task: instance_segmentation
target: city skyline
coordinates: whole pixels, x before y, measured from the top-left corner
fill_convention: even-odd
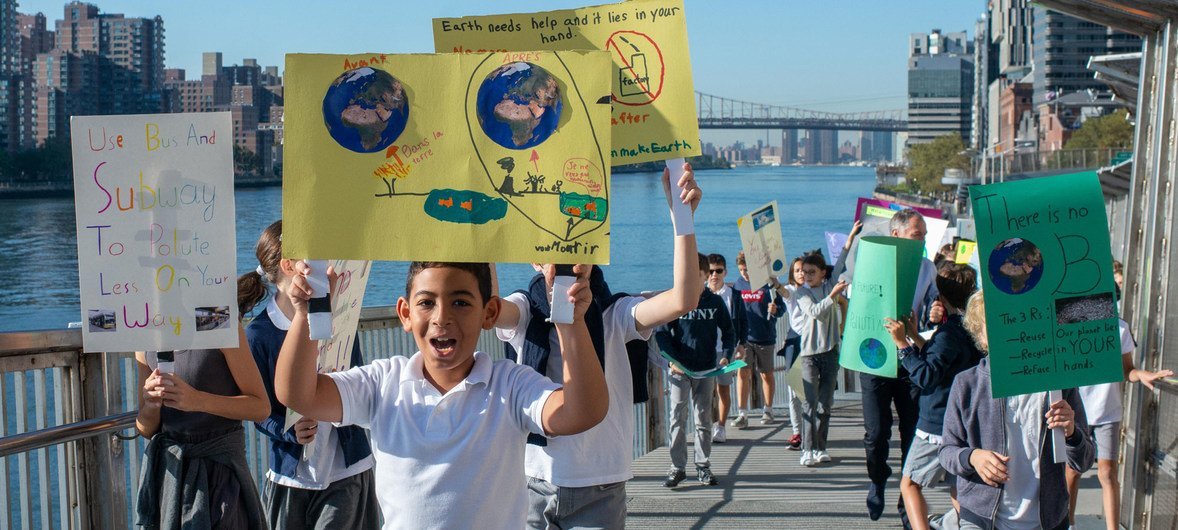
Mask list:
[[[841,3],[837,11],[828,6],[803,3],[748,2],[737,5],[685,0],[695,88],[701,92],[760,103],[793,106],[835,113],[906,108],[907,34],[939,28],[947,32],[970,30],[985,8],[980,2],[942,4],[926,0],[908,3],[902,11],[888,5],[860,0]],[[165,32],[165,63],[168,68],[183,68],[190,78],[199,77],[203,52],[222,52],[226,65],[241,64],[247,58],[282,68],[284,52],[355,53],[374,51],[398,53],[433,53],[432,18],[480,14],[547,11],[610,2],[505,0],[492,6],[481,3],[445,0],[398,11],[390,5],[366,6],[362,9],[324,9],[311,1],[238,3],[218,0],[198,3],[147,2],[138,0],[92,1],[103,13],[121,13],[128,17],[163,17]],[[18,0],[18,10],[24,14],[44,13],[50,24],[62,17],[66,2],[58,0]],[[702,131],[702,140],[725,144],[765,139],[766,131]],[[384,27],[397,31],[356,31],[355,20],[396,20]],[[741,39],[732,39],[735,22],[743,26]],[[858,133],[843,133],[838,141],[857,138]]]

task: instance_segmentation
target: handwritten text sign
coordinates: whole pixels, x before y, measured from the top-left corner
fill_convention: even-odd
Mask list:
[[[1094,171],[971,187],[970,194],[976,221],[977,247],[986,307],[986,319],[994,398],[1118,381],[1123,378],[1109,234],[1100,183]]]
[[[352,366],[352,353],[356,340],[356,335],[365,291],[371,266],[371,261],[351,260],[332,260],[331,265],[338,278],[331,291],[332,327],[332,337],[328,340],[317,341],[319,353],[318,360],[318,373],[328,373],[346,370]],[[290,429],[302,416],[288,407],[284,430]]]
[[[771,276],[788,274],[786,258],[778,213],[777,202],[773,201],[738,219],[737,222],[747,266],[750,284],[756,289],[769,283]]]
[[[895,344],[884,325],[884,317],[896,319],[909,315],[922,262],[922,244],[918,241],[896,237],[868,236],[860,239],[855,262],[872,266],[860,266],[854,280],[854,295],[850,299],[844,335],[840,353],[840,365],[847,369],[889,377],[897,377],[897,352]]]
[[[287,55],[285,83],[285,171],[283,189],[283,217],[301,221],[284,228],[283,254],[290,258],[486,262],[609,263],[609,236],[608,80],[609,56],[603,51],[563,52],[542,51],[427,55]]]
[[[71,122],[80,291],[85,351],[171,350],[236,346],[238,342],[238,308],[236,302],[236,255],[231,114],[221,113],[72,117]]]
[[[702,155],[697,118],[684,9],[682,0],[651,0],[536,13],[434,19],[435,50],[439,52],[482,53],[490,51],[599,49],[608,51],[613,63],[608,79],[613,102],[611,159],[613,166]]]

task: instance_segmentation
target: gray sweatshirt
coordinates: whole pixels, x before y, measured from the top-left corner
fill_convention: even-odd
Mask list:
[[[1003,454],[1007,453],[1005,418],[1005,398],[992,399],[989,360],[986,356],[978,365],[959,374],[954,381],[944,419],[943,442],[938,453],[941,464],[948,472],[957,476],[958,501],[961,507],[961,518],[987,530],[995,529],[994,522],[1003,489],[987,485],[968,461],[973,449],[984,449]],[[1068,502],[1064,466],[1053,462],[1051,443],[1048,438],[1050,431],[1046,426],[1046,403],[1041,415],[1040,464],[1039,511],[1042,529],[1067,528]],[[1094,465],[1095,447],[1087,433],[1088,425],[1079,393],[1074,389],[1065,389],[1063,395],[1075,413],[1073,435],[1066,440],[1067,466],[1082,473]]]
[[[799,286],[791,293],[796,301],[801,327],[797,330],[800,335],[799,356],[809,356],[827,352],[838,348],[840,340],[840,308],[829,296],[834,282],[827,280],[817,287]]]

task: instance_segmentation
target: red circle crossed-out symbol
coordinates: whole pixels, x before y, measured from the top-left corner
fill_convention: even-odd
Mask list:
[[[644,106],[653,102],[661,95],[665,73],[664,59],[661,50],[655,41],[646,34],[630,30],[620,30],[611,34],[607,40],[606,49],[612,51],[615,57],[624,69],[629,69],[635,82],[649,98],[649,100],[640,102],[631,102],[623,101],[617,93],[612,95],[614,101],[620,104],[630,106]],[[655,52],[657,57],[658,81],[656,86],[649,86],[649,75],[647,82],[643,83],[639,74],[634,71],[627,50],[639,51],[646,48],[647,43]],[[637,47],[634,42],[641,44],[642,48]]]

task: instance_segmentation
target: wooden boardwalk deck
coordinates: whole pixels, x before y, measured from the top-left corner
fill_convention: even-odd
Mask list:
[[[898,443],[894,437],[891,462],[894,472],[886,491],[887,508],[879,521],[868,519],[865,502],[867,488],[861,408],[858,394],[839,393],[834,408],[828,449],[834,461],[811,468],[799,465],[799,452],[788,450],[786,441],[791,433],[787,413],[779,408],[775,425],[761,426],[758,416],[751,418],[748,430],[735,430],[729,425],[727,444],[714,444],[711,457],[713,471],[721,484],[717,486],[703,486],[696,482],[692,465],[688,464],[688,478],[673,490],[661,485],[671,464],[667,447],[659,448],[634,462],[635,476],[628,485],[628,527],[638,529],[692,529],[737,528],[748,530],[775,528],[830,529],[842,528],[869,529],[902,527],[896,510],[900,475]],[[1103,522],[1095,519],[1100,510],[1099,486],[1092,471],[1086,475],[1081,493],[1079,529],[1104,529]],[[947,486],[926,491],[932,513],[944,513],[950,506]],[[691,439],[689,434],[688,460],[692,458]]]

